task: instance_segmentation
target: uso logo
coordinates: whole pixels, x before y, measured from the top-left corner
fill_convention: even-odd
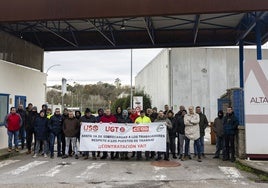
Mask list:
[[[95,132],[99,130],[97,129],[99,129],[97,125],[84,125],[84,131],[88,132],[93,131]]]
[[[149,132],[149,126],[134,126],[132,129],[133,132]]]

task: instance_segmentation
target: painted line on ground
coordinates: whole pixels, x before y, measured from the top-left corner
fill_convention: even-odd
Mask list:
[[[0,168],[2,168],[3,167],[17,162],[21,160],[3,160],[5,161],[1,161],[0,164]]]
[[[93,169],[98,169],[102,167],[102,166],[106,164],[107,163],[92,163],[91,165],[87,167],[87,169],[78,176],[75,177],[78,178],[84,178],[89,179],[87,178],[91,177],[91,174],[96,172],[93,171]]]
[[[14,175],[18,175],[31,169],[35,167],[43,164],[49,161],[34,161],[32,162],[31,162],[25,165],[18,168],[7,173],[8,174]]]

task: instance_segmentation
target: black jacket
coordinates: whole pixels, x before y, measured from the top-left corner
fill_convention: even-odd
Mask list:
[[[49,126],[48,126],[51,133],[55,134],[56,135],[62,133],[62,129],[63,117],[60,115],[55,115],[55,114],[50,118],[49,122]]]

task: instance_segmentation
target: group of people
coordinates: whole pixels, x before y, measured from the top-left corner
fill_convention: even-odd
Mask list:
[[[134,123],[141,124],[155,122],[164,122],[167,128],[166,143],[166,152],[146,151],[145,156],[146,160],[152,159],[161,160],[164,154],[164,160],[169,160],[169,154],[171,153],[174,160],[178,158],[182,160],[191,159],[190,150],[190,141],[192,140],[194,144],[194,156],[197,157],[197,161],[201,162],[201,156],[205,157],[204,150],[204,142],[205,130],[208,125],[208,121],[206,117],[202,112],[199,106],[194,109],[193,105],[188,108],[188,113],[184,106],[180,106],[179,110],[175,115],[168,105],[164,105],[164,110],[157,111],[157,108],[141,110],[139,114],[133,109],[122,110],[121,106],[116,108],[116,112],[112,114],[110,109],[99,109],[97,116],[94,116],[89,108],[86,108],[84,115],[79,111],[74,112],[65,108],[62,114],[59,108],[56,108],[54,114],[44,103],[40,112],[37,114],[37,107],[29,103],[25,111],[20,104],[18,108],[12,107],[9,114],[5,117],[5,125],[8,131],[8,151],[12,152],[12,140],[14,136],[15,151],[18,152],[18,136],[21,140],[21,148],[24,149],[25,139],[26,138],[27,155],[34,152],[33,157],[37,157],[40,153],[47,157],[54,158],[54,150],[55,140],[57,140],[57,157],[66,158],[73,155],[77,160],[80,152],[84,159],[89,159],[89,151],[79,151],[77,141],[79,143],[81,122],[97,123],[101,122],[106,123]],[[232,108],[227,108],[227,114],[223,117],[223,112],[219,110],[218,117],[214,120],[213,129],[217,136],[216,152],[214,158],[219,158],[221,149],[223,154],[223,160],[235,161],[234,150],[234,137],[238,125],[237,120],[232,111]],[[138,160],[142,160],[142,152],[132,152],[129,158],[129,152],[111,152],[109,157],[113,160],[116,159],[127,160],[134,157]],[[93,160],[98,158],[107,160],[108,156],[108,152],[103,151],[101,157],[100,154],[102,152],[91,151]],[[32,151],[32,144],[34,149]]]

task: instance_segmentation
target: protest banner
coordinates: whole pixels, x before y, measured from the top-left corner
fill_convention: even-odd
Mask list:
[[[166,152],[166,125],[163,123],[134,124],[112,123],[88,123],[82,122],[81,126],[80,143],[80,151],[159,151]]]

